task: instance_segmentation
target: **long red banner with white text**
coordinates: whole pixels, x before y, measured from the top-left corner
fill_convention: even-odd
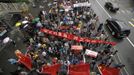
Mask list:
[[[110,42],[102,40],[96,40],[88,38],[82,37],[77,36],[72,34],[62,32],[58,32],[47,29],[44,28],[39,31],[46,33],[47,34],[49,34],[55,36],[56,36],[68,39],[69,40],[74,40],[78,42],[85,42],[95,44],[99,44],[97,43],[102,44],[109,44],[114,46],[115,44],[116,46],[116,42]]]

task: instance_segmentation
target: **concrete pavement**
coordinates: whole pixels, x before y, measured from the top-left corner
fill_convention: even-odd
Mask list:
[[[14,51],[17,49],[19,49],[23,52],[27,51],[26,50],[25,45],[22,40],[23,36],[23,35],[19,30],[15,28],[16,29],[12,29],[14,30],[10,32],[9,37],[10,37],[14,40],[16,41],[16,47],[11,43],[8,44],[3,47],[0,52],[0,69],[1,67],[4,71],[3,75],[10,75],[10,72],[12,72],[16,70],[17,68],[17,66],[13,65],[11,65],[8,61],[9,58],[16,58]]]

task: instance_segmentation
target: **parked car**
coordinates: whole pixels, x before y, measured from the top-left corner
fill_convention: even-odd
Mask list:
[[[118,7],[117,3],[106,2],[104,6],[105,6],[105,8],[114,13],[116,13],[119,9],[119,5]]]
[[[114,36],[116,38],[120,38],[121,39],[129,36],[130,32],[130,29],[126,23],[122,21],[112,18],[108,19],[107,19],[105,24],[108,28],[112,34],[112,36]]]

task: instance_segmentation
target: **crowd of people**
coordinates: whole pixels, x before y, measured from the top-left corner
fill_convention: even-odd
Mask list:
[[[72,7],[67,11],[66,12],[64,6],[66,5],[73,4],[68,2],[64,2],[62,3],[51,6],[51,8],[49,11],[49,12],[44,10],[40,11],[38,17],[35,18],[30,14],[22,20],[21,19],[21,23],[23,21],[27,22],[23,24],[18,28],[24,33],[24,38],[23,40],[26,44],[27,49],[26,54],[29,55],[32,60],[33,65],[33,69],[39,73],[37,74],[40,74],[40,70],[43,64],[44,65],[52,65],[57,63],[61,63],[62,65],[59,72],[60,74],[61,75],[66,75],[67,73],[67,66],[71,64],[87,63],[91,64],[91,68],[94,72],[98,64],[104,64],[107,66],[112,66],[110,65],[114,62],[113,60],[113,56],[118,52],[117,50],[113,50],[112,45],[108,44],[100,44],[102,43],[96,44],[82,42],[78,42],[73,40],[69,40],[65,38],[59,37],[52,35],[47,34],[40,31],[40,29],[46,28],[57,32],[63,32],[68,33],[79,36],[80,37],[91,38],[89,39],[99,40],[110,41],[109,38],[109,37],[105,32],[103,28],[103,23],[100,23],[98,17],[92,9],[91,7]],[[98,54],[96,58],[87,56],[85,56],[85,50],[88,49],[89,49],[97,52]],[[78,45],[83,46],[83,49],[79,52],[78,53],[71,49],[72,44],[73,45]],[[120,64],[116,64],[115,67],[117,68],[121,68],[125,66],[126,65]],[[23,75],[27,75],[29,73],[19,72]],[[8,60],[11,62],[12,62],[12,60]]]

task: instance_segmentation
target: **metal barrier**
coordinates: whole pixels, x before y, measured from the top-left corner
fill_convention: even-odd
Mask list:
[[[7,3],[9,4],[5,3],[0,3],[0,12],[21,12],[25,13],[29,11],[29,9],[28,5],[24,2],[22,3]]]

